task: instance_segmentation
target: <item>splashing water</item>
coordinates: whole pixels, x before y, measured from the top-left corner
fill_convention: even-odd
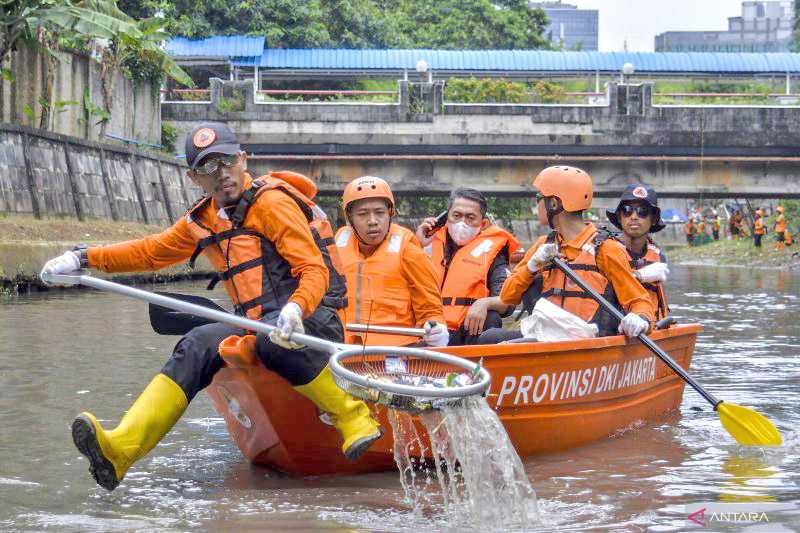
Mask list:
[[[471,397],[463,400],[456,405],[444,405],[439,410],[425,413],[418,417],[429,435],[430,447],[417,429],[411,416],[406,413],[391,410],[389,419],[394,431],[394,457],[400,471],[401,484],[407,500],[412,504],[414,513],[418,516],[430,508],[442,507],[449,525],[481,530],[507,530],[530,525],[539,520],[536,495],[525,473],[524,468],[499,419],[483,398]],[[434,468],[426,468],[425,456],[433,456]],[[434,490],[433,476],[438,482],[439,494]]]

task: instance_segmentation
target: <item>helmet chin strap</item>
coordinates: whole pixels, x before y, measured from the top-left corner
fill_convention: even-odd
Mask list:
[[[564,211],[563,206],[559,204],[555,209],[551,209],[546,201],[546,205],[545,205],[548,223],[551,229],[555,230],[553,218],[557,215]]]

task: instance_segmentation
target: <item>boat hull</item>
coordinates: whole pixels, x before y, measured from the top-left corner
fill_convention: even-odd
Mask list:
[[[622,336],[571,341],[443,348],[438,350],[474,360],[483,357],[484,364],[492,375],[492,385],[487,401],[497,412],[520,457],[565,450],[619,433],[678,408],[682,401],[684,382],[638,341],[626,341]],[[347,461],[340,450],[341,440],[336,430],[321,419],[315,406],[291,388],[285,380],[254,361],[243,361],[230,357],[206,390],[222,416],[234,441],[250,461],[297,476],[362,473],[394,469],[392,435],[385,408],[377,407],[377,417],[387,432],[356,462]],[[685,369],[689,368],[699,325],[683,325],[652,333],[651,337]]]

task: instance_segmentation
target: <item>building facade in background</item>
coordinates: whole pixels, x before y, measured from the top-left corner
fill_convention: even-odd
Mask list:
[[[564,50],[598,51],[598,10],[579,9],[574,5],[557,2],[532,2],[528,5],[534,8],[542,8],[548,16],[549,22],[544,34],[554,46],[562,46]]]
[[[728,17],[728,31],[670,31],[659,34],[655,37],[655,51],[660,52],[787,52],[791,51],[794,11],[794,2],[790,0],[781,0],[777,1],[742,1],[742,15],[738,17]]]

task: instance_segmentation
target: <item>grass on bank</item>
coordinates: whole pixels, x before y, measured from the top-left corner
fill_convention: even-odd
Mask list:
[[[82,222],[72,218],[49,218],[37,219],[33,216],[13,214],[0,214],[0,242],[25,243],[37,244],[56,243],[76,244],[80,243],[95,244],[105,244],[138,238],[153,233],[162,231],[164,227],[156,225],[128,222],[116,222],[108,220],[87,220]]]
[[[797,243],[780,251],[776,251],[774,233],[769,233],[762,240],[762,246],[760,250],[754,246],[752,238],[735,241],[726,239],[698,246],[684,246],[672,249],[668,252],[667,256],[669,263],[699,263],[713,265],[733,265],[745,267],[792,268],[800,268],[800,254],[792,258],[793,253],[800,252],[800,247]]]

